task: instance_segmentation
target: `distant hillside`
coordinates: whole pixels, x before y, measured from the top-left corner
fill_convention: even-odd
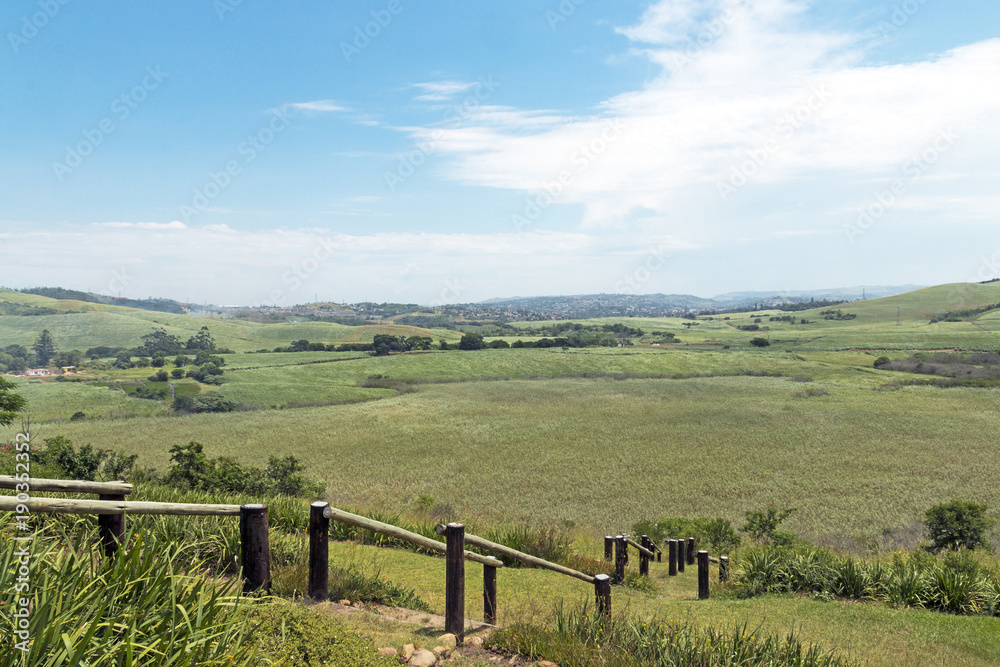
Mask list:
[[[495,311],[509,310],[534,315],[542,319],[578,319],[604,317],[660,317],[681,315],[689,312],[717,307],[717,303],[712,300],[690,295],[671,295],[657,294],[647,295],[592,294],[588,295],[527,297],[517,297],[492,299],[475,304],[468,304]]]
[[[734,306],[760,302],[770,303],[776,300],[799,302],[812,300],[828,300],[851,301],[863,299],[871,299],[897,295],[923,288],[919,285],[903,285],[901,286],[865,286],[799,291],[754,291],[725,293],[712,297],[713,301],[734,305]]]
[[[57,287],[36,287],[17,290],[22,293],[35,295],[57,300],[69,300],[119,306],[159,312],[166,312],[181,314],[187,312],[188,308],[179,302],[165,298],[135,299],[108,296]]]

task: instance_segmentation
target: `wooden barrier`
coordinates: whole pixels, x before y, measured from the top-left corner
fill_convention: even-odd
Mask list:
[[[496,567],[489,565],[484,565],[484,585],[483,589],[484,605],[484,621],[488,624],[493,625],[497,625],[497,604]],[[496,559],[493,557],[487,557],[490,559]]]
[[[599,574],[595,576],[595,587],[596,607],[597,613],[609,619],[611,615],[611,587],[610,576],[603,574]]]
[[[617,535],[615,542],[615,562],[614,573],[611,578],[611,585],[619,585],[623,583],[625,578],[625,570],[627,563],[627,543],[623,535]]]
[[[614,542],[615,538],[612,536],[604,536],[604,559],[609,562],[612,561],[613,553]]]
[[[99,538],[102,544],[105,557],[110,558],[116,553],[124,538],[125,532],[125,513],[120,514],[100,514],[97,518]],[[99,501],[119,501],[125,503],[125,494],[99,494]]]
[[[697,551],[698,577],[698,593],[699,599],[709,599],[709,556],[708,552],[704,550]]]
[[[266,595],[270,593],[270,558],[268,534],[269,529],[268,524],[267,506],[262,504],[250,504],[240,506],[241,557],[243,576],[243,594],[246,595],[262,589]]]
[[[328,600],[329,593],[329,503],[318,501],[312,503],[310,509],[309,534],[309,563],[308,596],[312,599],[318,601]]]
[[[442,554],[446,554],[446,545],[436,540],[411,532],[399,527],[374,520],[369,518],[343,511],[334,507],[330,507],[330,519],[365,529],[385,534]],[[503,567],[503,563],[498,560],[490,560],[485,556],[465,551],[465,559],[482,564],[497,567]]]
[[[465,534],[464,525],[459,523],[449,523],[446,527],[445,533],[446,541],[446,582],[445,605],[445,631],[454,634],[459,645],[463,644],[465,628],[465,572],[464,567],[465,561],[464,554]]]
[[[682,539],[677,539],[677,571],[682,574],[685,570],[686,558],[685,552],[686,548],[686,542]]]
[[[570,568],[556,564],[485,539],[469,533],[465,533],[465,543],[474,546],[489,550],[537,568],[546,569],[579,579],[588,583],[594,583],[594,577]],[[444,526],[439,524],[434,530],[439,534],[444,534]]]
[[[678,573],[678,544],[676,539],[670,539],[668,542],[668,576],[676,576]]]
[[[126,495],[131,494],[134,486],[120,481],[110,482],[98,482],[69,480],[31,479],[27,482],[20,481],[17,477],[12,476],[0,475],[0,489],[19,490],[18,486],[27,484],[32,492],[51,492]]]
[[[201,516],[240,516],[240,505],[219,505],[151,502],[67,499],[49,498],[30,498],[20,504],[15,496],[0,496],[0,511],[13,511],[22,503],[29,512],[44,512],[70,514],[99,514],[166,515]]]

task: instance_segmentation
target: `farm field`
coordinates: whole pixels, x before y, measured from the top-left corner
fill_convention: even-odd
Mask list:
[[[675,334],[680,343],[655,345],[644,339],[623,347],[436,350],[375,357],[363,352],[245,353],[298,341],[365,342],[378,333],[430,335],[456,342],[462,333],[389,325],[349,327],[318,322],[262,325],[102,307],[64,315],[0,318],[1,341],[30,345],[39,328],[49,326],[60,348],[135,344],[156,325],[185,338],[207,324],[217,342],[238,352],[226,355],[222,386],[172,379],[175,391],[224,397],[240,406],[235,413],[172,414],[168,401],[138,399],[102,385],[146,383],[154,367],[86,371],[88,383],[15,378],[39,438],[65,436],[77,444],[138,454],[140,465],[166,470],[171,446],[200,441],[207,455],[259,466],[270,456],[294,455],[325,488],[327,501],[350,508],[412,512],[418,497],[444,515],[485,524],[502,521],[565,529],[596,556],[600,535],[627,530],[637,521],[667,517],[721,517],[740,527],[746,512],[771,506],[796,509],[782,526],[820,545],[857,553],[917,546],[926,508],[959,497],[983,503],[1000,519],[996,433],[1000,432],[1000,388],[909,386],[930,376],[873,367],[877,357],[906,358],[915,351],[998,350],[1000,321],[995,310],[959,321],[929,324],[929,315],[1000,302],[1000,289],[995,283],[957,291],[950,286],[837,307],[853,319],[825,320],[821,310],[793,312],[796,323],[769,321],[781,311],[759,311],[692,320],[679,318],[582,320],[581,325],[616,323]],[[744,601],[718,595],[709,605],[695,601],[693,579],[671,580],[654,570],[655,594],[616,589],[616,603],[632,611],[724,627],[743,622],[752,631],[785,633],[794,627],[802,637],[865,664],[988,665],[1000,662],[1000,621],[868,604],[773,595]],[[501,572],[501,619],[550,618],[555,603],[577,603],[591,594],[580,582],[532,570]],[[335,544],[334,559],[376,559],[389,579],[416,589],[436,612],[443,608],[440,559],[364,546]],[[347,623],[390,644],[413,631],[353,617]],[[469,615],[481,615],[477,568],[469,568]],[[0,430],[0,441],[12,439],[17,425]],[[749,344],[756,336],[771,340],[766,348]],[[525,329],[551,323],[516,323]]]
[[[338,500],[362,506],[400,508],[422,493],[452,507],[461,515],[502,517],[539,524],[571,523],[592,535],[620,529],[638,520],[666,516],[720,516],[738,521],[745,511],[771,505],[797,508],[787,527],[815,540],[856,548],[889,533],[905,534],[928,506],[960,495],[1000,508],[1000,491],[993,482],[999,460],[994,437],[1000,426],[998,395],[994,390],[909,387],[890,392],[861,387],[830,386],[826,395],[798,397],[805,385],[785,378],[735,377],[676,380],[547,379],[423,385],[418,391],[371,403],[293,410],[64,423],[45,428],[78,442],[140,454],[142,463],[164,469],[170,445],[199,440],[210,454],[252,464],[267,455],[295,454]]]

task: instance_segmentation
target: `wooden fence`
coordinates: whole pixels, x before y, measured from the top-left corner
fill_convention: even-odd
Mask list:
[[[444,555],[446,562],[445,628],[463,642],[465,628],[465,561],[472,561],[484,565],[484,622],[491,625],[497,622],[497,570],[505,564],[493,556],[484,556],[464,549],[469,545],[536,567],[572,577],[593,585],[598,613],[611,617],[611,584],[624,584],[629,546],[635,548],[640,557],[639,576],[648,576],[650,562],[662,562],[663,551],[647,536],[642,534],[639,543],[625,534],[604,537],[604,557],[608,561],[614,560],[613,575],[590,575],[519,551],[466,532],[463,524],[452,523],[436,526],[436,532],[445,537],[445,543],[394,526],[332,507],[326,502],[318,501],[311,504],[309,520],[309,564],[308,595],[315,600],[327,600],[329,593],[329,524],[332,520],[393,537]],[[100,539],[106,558],[114,555],[123,539],[126,515],[239,516],[240,547],[244,595],[260,590],[270,592],[270,563],[267,506],[262,504],[220,505],[126,501],[134,487],[122,482],[93,482],[38,479],[27,480],[9,476],[0,476],[0,488],[18,491],[16,496],[0,496],[0,511],[97,514]],[[728,557],[710,558],[708,551],[694,551],[695,538],[667,540],[668,576],[675,576],[697,562],[699,599],[709,598],[709,561],[719,564],[719,581],[729,580],[729,561]],[[47,492],[97,494],[98,500],[43,498],[30,497],[26,492],[30,485],[30,493]]]

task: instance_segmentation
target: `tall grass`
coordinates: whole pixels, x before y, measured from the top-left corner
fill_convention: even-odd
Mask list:
[[[568,608],[561,604],[556,609],[552,627],[543,627],[527,622],[516,622],[494,633],[486,645],[491,648],[522,653],[534,658],[549,660],[565,667],[671,667],[679,665],[698,667],[753,667],[759,665],[807,667],[835,667],[849,664],[844,658],[804,644],[792,632],[783,637],[748,630],[746,625],[721,629],[697,626],[660,617],[644,618],[617,610],[610,620],[589,610],[586,605]]]
[[[951,553],[941,558],[917,552],[893,554],[891,560],[863,559],[850,556],[837,556],[825,550],[813,548],[796,550],[772,547],[750,549],[740,555],[734,581],[736,597],[746,598],[769,593],[811,593],[820,597],[878,601],[901,607],[923,608],[956,614],[1000,616],[1000,574],[984,567],[969,553]]]
[[[77,549],[69,533],[35,532],[30,559],[30,582],[29,651],[16,649],[11,635],[13,604],[0,605],[0,624],[6,629],[0,637],[0,667],[48,667],[160,665],[253,664],[254,649],[245,643],[250,628],[235,613],[239,600],[236,580],[216,581],[201,573],[186,574],[191,559],[190,546],[160,542],[148,547],[123,550],[114,560],[95,559],[93,545],[97,537],[90,531],[82,542],[92,546]],[[0,557],[0,590],[13,591],[19,570],[13,549],[7,548]]]

